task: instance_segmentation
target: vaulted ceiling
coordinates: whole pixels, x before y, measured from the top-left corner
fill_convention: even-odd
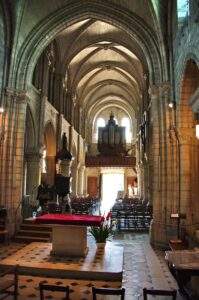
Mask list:
[[[56,39],[61,57],[61,62],[62,74],[65,74],[67,88],[72,93],[80,107],[84,110],[84,113],[88,122],[92,122],[99,110],[106,107],[115,106],[119,107],[123,110],[127,110],[133,119],[137,115],[142,100],[143,92],[146,88],[146,80],[147,68],[135,53],[139,53],[136,47],[128,33],[117,27],[112,24],[95,19],[86,19],[68,27],[59,34]]]
[[[87,126],[91,125],[99,112],[106,107],[116,107],[129,113],[132,120],[138,118],[144,106],[143,104],[147,97],[149,85],[161,81],[164,76],[162,71],[164,62],[160,57],[166,58],[163,39],[164,27],[163,16],[165,15],[166,7],[165,1],[161,0],[98,0],[65,0],[49,1],[43,0],[39,1],[35,0],[29,1],[19,0],[16,5],[16,30],[18,30],[16,44],[16,50],[21,47],[19,55],[15,55],[16,61],[16,74],[20,74],[16,82],[17,87],[28,86],[27,82],[31,81],[34,67],[39,56],[50,43],[54,40],[58,50],[57,72],[65,78],[65,87],[83,113]]]

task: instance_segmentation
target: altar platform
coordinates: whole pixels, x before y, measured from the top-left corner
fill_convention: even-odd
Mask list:
[[[34,242],[21,249],[14,254],[0,261],[0,265],[7,266],[19,265],[19,274],[38,276],[76,279],[112,281],[122,281],[123,263],[123,247],[114,245],[113,243],[107,241],[105,248],[97,248],[96,244],[93,241],[89,240],[89,247],[87,255],[83,258],[75,258],[54,256],[50,255],[52,248],[52,243]]]

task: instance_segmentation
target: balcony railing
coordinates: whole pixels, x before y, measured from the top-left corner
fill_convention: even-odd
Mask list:
[[[126,167],[135,167],[136,165],[136,158],[131,156],[104,156],[98,155],[100,156],[87,156],[86,159],[86,167],[105,167],[109,166]]]

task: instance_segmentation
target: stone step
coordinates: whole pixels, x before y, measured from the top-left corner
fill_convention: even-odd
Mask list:
[[[48,225],[46,226],[47,225],[31,224],[22,223],[20,227],[20,228],[24,230],[28,230],[33,231],[31,230],[40,231],[50,232],[52,231],[52,227]]]
[[[15,242],[26,242],[30,243],[35,242],[49,242],[49,238],[47,237],[40,237],[20,235],[17,234],[14,239]]]
[[[49,238],[51,234],[51,232],[38,230],[29,230],[23,229],[19,228],[21,229],[17,232],[17,235],[22,236],[20,235],[25,236],[43,237],[47,237]]]

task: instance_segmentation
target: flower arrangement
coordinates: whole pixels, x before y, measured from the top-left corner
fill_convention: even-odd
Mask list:
[[[114,231],[113,230],[114,225],[115,224],[111,223],[110,216],[109,214],[107,217],[99,227],[94,227],[93,225],[90,229],[90,232],[91,234],[94,238],[97,244],[98,243],[105,243],[108,238],[113,235]]]

